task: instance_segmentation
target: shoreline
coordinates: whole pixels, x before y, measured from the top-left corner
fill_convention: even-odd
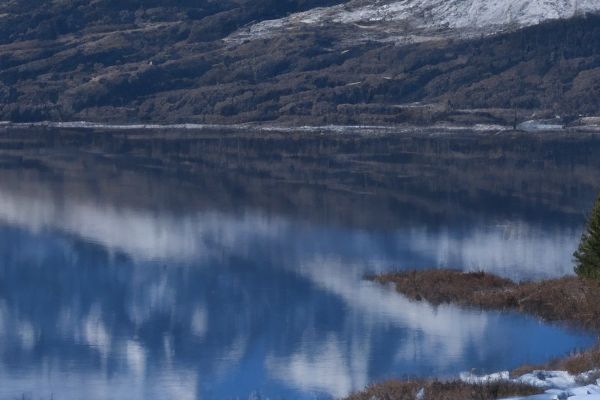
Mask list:
[[[353,134],[353,133],[374,134],[412,133],[480,133],[495,134],[506,133],[535,134],[539,133],[550,134],[600,134],[600,124],[574,125],[550,125],[542,121],[525,121],[519,124],[516,129],[508,125],[476,123],[468,124],[437,123],[429,125],[421,125],[406,123],[387,125],[340,125],[336,124],[322,125],[298,125],[259,123],[254,122],[227,124],[167,123],[103,123],[88,121],[42,121],[22,122],[0,121],[0,129],[23,129],[38,128],[61,129],[102,130],[122,130],[126,131],[145,130],[157,131],[162,130],[207,131],[237,131],[254,130],[252,131],[282,133],[289,132]]]
[[[433,305],[449,304],[489,311],[514,311],[536,317],[546,322],[561,323],[599,335],[597,342],[591,348],[537,365],[523,365],[512,370],[485,376],[462,374],[461,379],[451,382],[440,382],[436,380],[395,380],[371,385],[363,391],[349,396],[348,400],[359,400],[375,398],[396,399],[414,398],[454,400],[476,398],[480,399],[517,398],[535,395],[530,399],[567,399],[573,396],[578,400],[597,399],[600,394],[600,303],[600,282],[574,277],[566,277],[534,282],[517,282],[484,272],[467,272],[445,269],[430,269],[406,271],[366,277],[366,279],[385,285],[390,285],[400,294],[414,301],[425,301]]]

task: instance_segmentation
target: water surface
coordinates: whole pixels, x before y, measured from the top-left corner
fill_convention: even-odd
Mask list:
[[[414,303],[387,288],[363,280],[365,274],[409,268],[447,267],[491,271],[516,279],[539,279],[571,273],[571,257],[583,225],[582,210],[594,196],[598,167],[585,156],[598,142],[547,144],[540,138],[533,151],[521,145],[501,162],[508,168],[483,168],[479,156],[465,161],[461,154],[490,143],[433,138],[429,144],[445,148],[430,158],[428,151],[412,152],[406,142],[394,161],[377,149],[358,153],[342,138],[333,152],[312,146],[300,155],[281,151],[288,139],[272,138],[243,153],[238,145],[224,144],[219,154],[205,140],[187,139],[185,148],[166,138],[88,136],[69,132],[60,140],[46,141],[51,133],[44,132],[14,139],[9,132],[0,161],[0,398],[109,399],[292,399],[339,398],[372,382],[394,377],[430,376],[450,377],[467,370],[489,372],[542,361],[594,343],[591,336],[524,316]],[[132,149],[147,145],[152,151],[132,154]],[[547,174],[569,164],[560,174]],[[351,158],[351,167],[337,169]],[[265,164],[264,153],[272,155]]]

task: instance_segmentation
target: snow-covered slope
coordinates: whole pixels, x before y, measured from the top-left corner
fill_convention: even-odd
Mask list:
[[[275,35],[283,29],[296,29],[307,25],[328,27],[350,25],[362,32],[365,38],[383,40],[401,40],[420,41],[441,35],[454,34],[466,35],[492,33],[508,29],[533,25],[546,20],[565,18],[588,12],[600,11],[600,0],[370,0],[352,0],[347,3],[330,7],[313,9],[305,12],[293,14],[285,18],[257,23],[235,33],[230,39],[244,40]]]

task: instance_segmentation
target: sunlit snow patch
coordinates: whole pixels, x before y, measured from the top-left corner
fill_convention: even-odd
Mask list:
[[[518,397],[503,400],[562,400],[566,399],[575,400],[600,400],[600,379],[596,379],[595,383],[589,384],[593,377],[600,375],[600,370],[594,370],[577,375],[573,375],[565,371],[534,371],[516,378],[509,378],[509,372],[505,371],[488,375],[481,376],[468,373],[461,374],[461,380],[468,383],[481,384],[493,382],[504,381],[518,383],[524,383],[544,389],[544,393],[532,396]]]
[[[340,26],[347,25],[355,28],[347,32],[355,36],[360,35],[371,40],[420,41],[433,39],[451,32],[460,35],[490,34],[510,28],[530,26],[547,20],[569,18],[576,15],[600,10],[600,3],[596,0],[512,0],[491,2],[486,0],[381,0],[377,1],[355,0],[347,3],[330,7],[317,8],[278,19],[260,22],[241,29],[227,39],[236,42],[279,35],[283,30],[291,30],[309,26]]]

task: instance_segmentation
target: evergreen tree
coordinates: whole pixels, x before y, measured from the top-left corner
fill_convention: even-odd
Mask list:
[[[578,250],[574,254],[576,264],[575,271],[579,276],[589,278],[600,279],[600,197],[598,197],[590,215],[587,224],[586,229],[582,236]]]

